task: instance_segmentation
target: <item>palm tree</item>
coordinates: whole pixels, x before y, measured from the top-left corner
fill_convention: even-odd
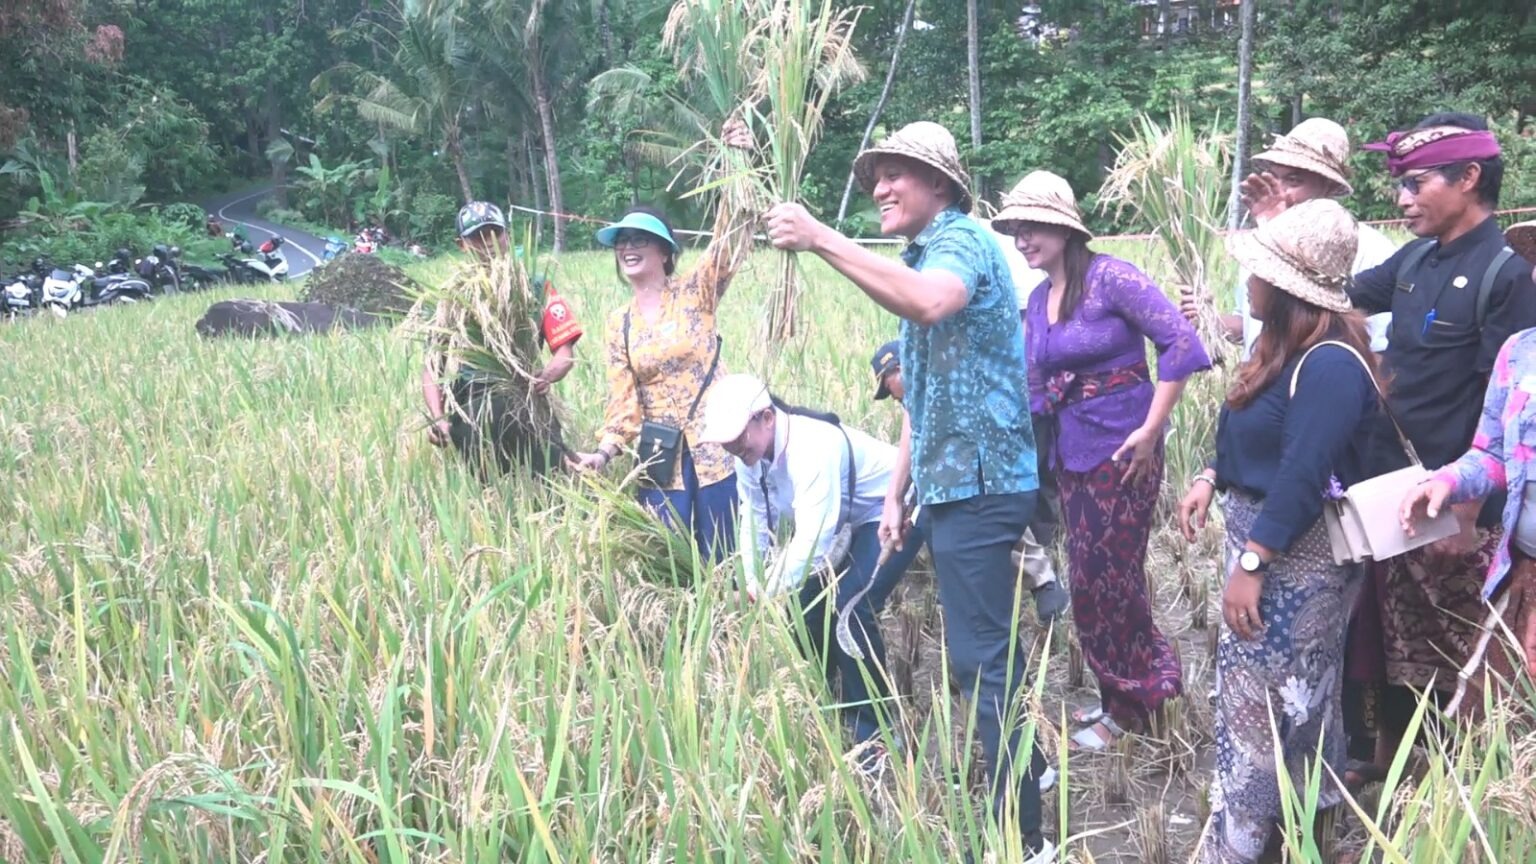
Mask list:
[[[394,77],[386,77],[353,64],[342,64],[317,77],[313,86],[330,92],[316,107],[317,111],[327,110],[339,101],[351,102],[363,120],[411,135],[428,136],[439,142],[453,164],[465,202],[474,198],[463,147],[464,119],[474,97],[473,58],[468,41],[453,10],[431,0],[407,0],[396,10],[400,24],[393,51]],[[342,87],[349,80],[353,86]]]

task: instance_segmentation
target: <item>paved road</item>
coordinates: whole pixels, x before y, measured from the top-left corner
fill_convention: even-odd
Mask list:
[[[256,246],[273,234],[281,234],[286,240],[283,251],[289,263],[289,278],[302,276],[321,263],[326,243],[324,239],[299,229],[283,226],[258,218],[256,214],[256,205],[273,192],[273,186],[264,186],[227,194],[205,202],[204,207],[215,214],[218,219],[225,224],[226,233],[238,227]]]

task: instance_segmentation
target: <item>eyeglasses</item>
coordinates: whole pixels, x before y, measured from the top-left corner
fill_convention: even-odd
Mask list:
[[[642,231],[629,232],[624,231],[618,233],[614,241],[614,248],[627,247],[639,249],[649,248],[655,243],[656,239],[653,235]]]
[[[1414,174],[1401,177],[1398,182],[1400,189],[1411,195],[1417,196],[1420,193],[1422,181],[1435,172],[1431,169]]]

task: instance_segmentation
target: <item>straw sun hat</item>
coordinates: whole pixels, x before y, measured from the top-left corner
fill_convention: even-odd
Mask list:
[[[1231,255],[1250,272],[1279,289],[1305,302],[1336,313],[1347,313],[1353,308],[1347,293],[1358,245],[1358,227],[1353,217],[1337,202],[1331,199],[1317,199],[1293,206],[1255,230],[1228,235],[1226,245]]]
[[[1030,222],[1066,227],[1082,233],[1090,241],[1094,237],[1083,223],[1073,190],[1067,180],[1051,172],[1038,170],[1025,176],[1000,200],[1001,208],[991,222],[994,231],[1010,236],[1016,233],[1019,223]]]
[[[895,155],[910,158],[937,169],[956,185],[958,197],[957,204],[962,211],[969,212],[973,204],[969,177],[962,166],[955,139],[948,129],[937,123],[926,121],[918,121],[906,125],[876,145],[861,152],[854,162],[855,175],[864,191],[872,193],[876,184],[875,165],[881,155]]]
[[[1526,221],[1511,226],[1505,233],[1506,240],[1510,247],[1530,264],[1536,265],[1536,221]]]
[[[1347,178],[1350,172],[1347,162],[1349,142],[1345,129],[1333,121],[1321,118],[1313,118],[1301,122],[1287,134],[1276,139],[1268,150],[1254,156],[1253,161],[1288,167],[1310,172],[1321,176],[1338,186],[1340,197],[1352,194],[1352,188]]]

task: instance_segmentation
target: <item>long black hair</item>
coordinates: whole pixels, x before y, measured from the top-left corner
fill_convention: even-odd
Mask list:
[[[1071,230],[1064,248],[1065,282],[1059,313],[1059,320],[1064,322],[1072,318],[1086,293],[1086,280],[1089,269],[1097,253],[1089,248],[1087,235],[1075,230]]]

